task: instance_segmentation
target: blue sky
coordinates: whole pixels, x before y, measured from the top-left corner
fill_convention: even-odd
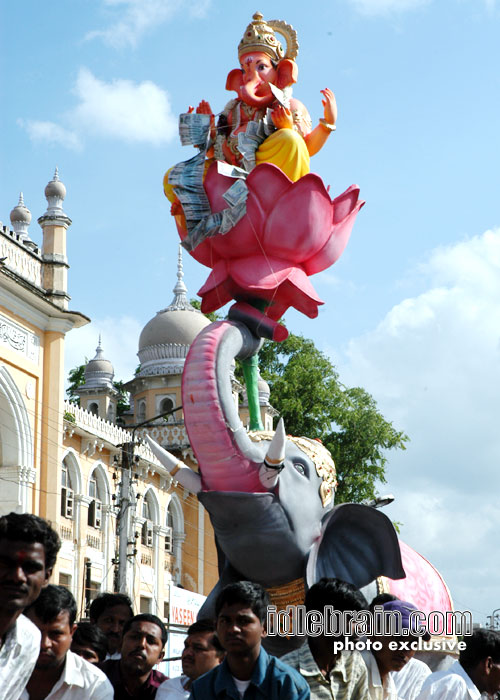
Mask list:
[[[451,589],[457,609],[471,609],[479,621],[500,605],[497,581],[500,516],[498,505],[500,451],[498,393],[500,386],[500,239],[498,197],[500,82],[498,47],[500,7],[494,0],[341,0],[313,4],[269,2],[259,6],[216,0],[68,0],[4,2],[0,2],[2,27],[0,219],[6,224],[21,190],[34,218],[29,231],[36,242],[42,240],[36,220],[46,209],[43,190],[56,165],[67,188],[65,210],[74,222],[68,234],[70,306],[92,317],[92,325],[67,336],[67,367],[93,355],[99,333],[118,378],[129,379],[135,367],[138,336],[145,323],[171,300],[178,238],[161,188],[164,170],[193,153],[178,144],[176,115],[205,97],[218,112],[231,96],[224,89],[226,75],[236,64],[236,47],[253,12],[258,9],[269,19],[284,19],[298,29],[300,75],[293,94],[307,105],[314,122],[322,115],[320,89],[331,86],[339,105],[338,128],[311,166],[337,194],[356,181],[367,204],[358,217],[348,248],[336,266],[312,279],[325,304],[315,321],[290,312],[285,319],[290,330],[312,338],[333,359],[346,383],[362,385],[372,392],[385,416],[412,437],[408,451],[391,457],[384,492],[393,491],[397,501],[385,511],[403,524],[402,537],[439,568]],[[184,255],[185,280],[192,296],[204,282],[208,270]]]

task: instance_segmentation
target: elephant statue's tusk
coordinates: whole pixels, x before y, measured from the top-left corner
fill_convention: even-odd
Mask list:
[[[269,489],[274,488],[278,482],[279,474],[283,467],[285,456],[286,436],[283,419],[280,418],[274,435],[263,463],[259,469],[259,478],[263,486]]]
[[[197,493],[202,490],[201,476],[175,457],[159,445],[150,436],[146,435],[145,439],[153,453],[170,474],[174,478],[185,488],[193,493]]]

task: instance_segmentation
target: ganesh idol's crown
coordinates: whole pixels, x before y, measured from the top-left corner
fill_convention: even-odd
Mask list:
[[[253,20],[246,29],[243,37],[238,46],[238,57],[251,52],[263,52],[272,59],[278,61],[283,58],[294,60],[298,53],[297,33],[292,26],[280,20],[274,20],[264,21],[263,16],[260,12],[256,12],[253,16]],[[286,39],[286,53],[275,35],[275,30]]]

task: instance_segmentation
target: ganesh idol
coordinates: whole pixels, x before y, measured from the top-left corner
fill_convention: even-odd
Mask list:
[[[341,254],[347,242],[356,216],[363,203],[358,197],[359,189],[355,184],[333,200],[320,177],[310,172],[310,157],[319,151],[335,129],[337,107],[333,92],[327,88],[322,90],[323,115],[314,129],[307,108],[291,94],[298,75],[296,60],[298,52],[297,34],[293,27],[281,20],[266,20],[256,11],[238,46],[239,68],[230,70],[225,87],[237,94],[217,116],[207,101],[202,100],[195,111],[192,107],[178,119],[181,144],[196,146],[197,155],[167,170],[164,186],[183,246],[199,262],[213,270],[200,291],[202,312],[215,311],[234,299],[238,308],[229,313],[244,313],[247,322],[251,315],[260,330],[271,320],[267,333],[276,340],[283,328],[276,323],[290,306],[314,318],[322,302],[307,278],[332,265]],[[276,34],[284,38],[284,49]]]
[[[241,140],[240,135],[246,133],[249,123],[261,126],[261,136],[250,167],[263,163],[272,163],[281,169],[293,182],[310,171],[310,156],[316,154],[322,147],[335,127],[337,108],[333,92],[329,88],[322,90],[324,115],[314,129],[307,109],[300,101],[292,97],[292,85],[297,81],[298,69],[295,59],[298,53],[297,33],[291,26],[280,20],[264,21],[262,14],[256,11],[238,46],[239,68],[231,70],[227,77],[226,89],[237,93],[238,97],[229,101],[216,122],[210,104],[204,100],[199,103],[196,113],[209,115],[211,126],[210,133],[211,141],[207,149],[210,164],[213,159],[241,167],[248,167],[245,150],[240,149]],[[177,201],[167,174],[165,180],[165,192],[171,202]],[[286,39],[286,51],[276,37],[275,30]]]

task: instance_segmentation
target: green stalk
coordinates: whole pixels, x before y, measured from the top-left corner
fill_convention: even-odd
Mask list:
[[[258,352],[252,357],[242,360],[242,366],[247,395],[250,420],[250,430],[260,431],[264,430],[261,418],[258,390],[258,380],[259,376],[258,365]]]

